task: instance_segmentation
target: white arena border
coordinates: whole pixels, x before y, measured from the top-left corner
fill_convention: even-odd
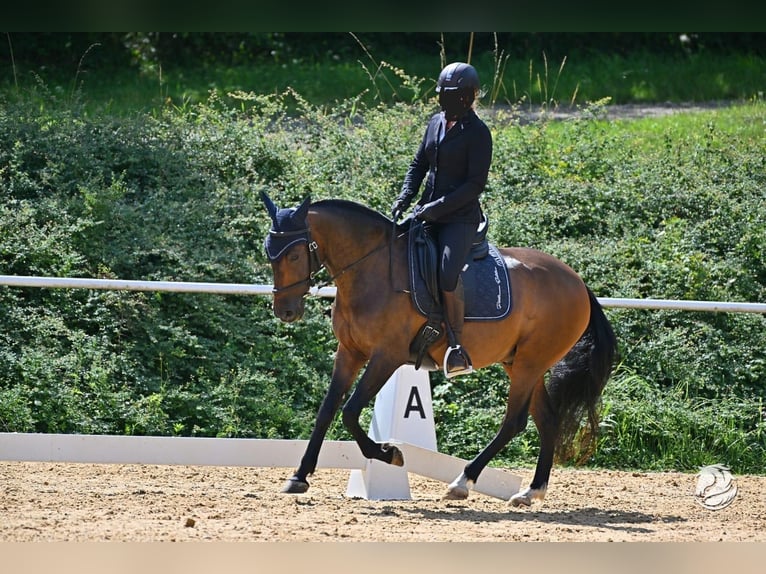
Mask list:
[[[60,462],[64,463],[177,465],[267,467],[293,469],[303,455],[307,445],[307,440],[145,436],[12,433],[0,433],[0,460],[20,462]],[[396,443],[405,457],[403,472],[412,473],[446,483],[452,482],[462,471],[467,461],[407,443]],[[365,470],[370,462],[363,457],[357,444],[352,441],[323,441],[316,469],[324,468]],[[519,490],[520,478],[509,472],[498,468],[486,467],[472,490],[489,496],[506,500]],[[410,498],[406,491],[404,496],[395,496],[390,498]]]

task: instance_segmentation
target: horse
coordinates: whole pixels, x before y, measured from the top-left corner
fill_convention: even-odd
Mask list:
[[[401,365],[413,364],[410,343],[424,323],[424,316],[416,309],[407,288],[408,259],[405,222],[398,223],[361,203],[338,199],[311,201],[310,194],[297,207],[279,208],[264,191],[259,192],[273,223],[263,244],[273,272],[273,314],[284,322],[298,321],[304,314],[304,300],[314,283],[316,274],[324,267],[337,289],[331,313],[332,328],[338,344],[329,386],[319,408],[306,450],[295,473],[283,484],[283,493],[304,493],[309,489],[308,476],[314,474],[319,452],[331,422],[341,408],[342,420],[364,457],[403,467],[403,452],[393,444],[374,442],[360,426],[359,415]],[[512,288],[512,311],[503,319],[479,322],[465,320],[462,339],[476,370],[500,363],[510,380],[506,409],[496,435],[448,487],[444,499],[465,500],[483,469],[512,438],[525,429],[530,414],[541,439],[535,474],[528,487],[510,497],[513,506],[528,506],[545,496],[554,460],[570,458],[578,445],[582,450],[592,446],[597,429],[601,393],[612,372],[617,350],[615,334],[594,293],[570,267],[551,255],[530,247],[498,248]],[[444,335],[428,349],[428,360],[438,367],[448,347]],[[351,388],[364,367],[355,388]]]

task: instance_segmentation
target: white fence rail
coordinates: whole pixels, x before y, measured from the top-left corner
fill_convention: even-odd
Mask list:
[[[149,281],[108,279],[70,278],[0,275],[0,285],[21,287],[62,288],[77,288],[107,290],[152,291],[246,295],[271,295],[272,285],[224,283]],[[612,298],[600,297],[599,301],[604,307],[721,312],[745,312],[766,314],[766,303],[728,302],[712,301],[650,299]],[[311,295],[330,298],[335,297],[336,291],[335,287],[314,288],[310,290]]]
[[[614,298],[598,298],[599,302],[605,307],[637,308],[642,309],[667,310],[676,310],[722,312],[766,313],[766,303],[729,302],[711,301],[685,300],[646,299]]]
[[[115,279],[71,278],[24,276],[0,275],[0,285],[21,287],[62,288],[72,288],[106,290],[150,291],[244,295],[270,295],[273,289],[272,285],[226,283],[123,280]],[[325,297],[335,297],[335,287],[318,288],[313,288],[310,294]]]

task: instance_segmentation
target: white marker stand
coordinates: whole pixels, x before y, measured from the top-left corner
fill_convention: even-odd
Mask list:
[[[427,370],[416,370],[412,365],[404,365],[395,372],[376,396],[369,434],[371,438],[377,442],[404,442],[437,452],[436,437],[429,377]],[[370,500],[410,500],[411,496],[407,468],[407,459],[402,467],[395,466],[376,460],[367,460],[365,468],[360,470],[352,470],[345,496],[362,498]]]

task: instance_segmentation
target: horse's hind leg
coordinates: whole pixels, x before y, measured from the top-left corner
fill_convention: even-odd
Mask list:
[[[482,450],[480,454],[466,465],[462,474],[455,479],[448,487],[445,499],[465,499],[482,471],[494,456],[508,444],[510,440],[525,429],[528,421],[528,411],[531,392],[533,385],[524,383],[535,378],[527,379],[516,374],[510,387],[505,416],[498,432],[491,442]],[[511,376],[512,366],[504,365],[504,369]]]
[[[530,506],[533,499],[542,500],[546,493],[549,478],[553,463],[555,443],[558,434],[559,422],[542,378],[535,387],[530,404],[530,412],[537,428],[540,439],[540,450],[534,476],[530,486],[511,497],[510,502],[515,506]]]

